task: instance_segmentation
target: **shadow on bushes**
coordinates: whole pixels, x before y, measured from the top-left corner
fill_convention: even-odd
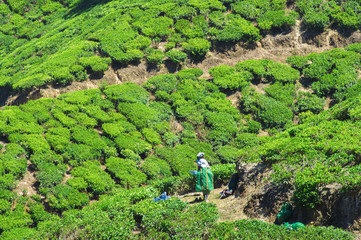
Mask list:
[[[66,19],[69,18],[73,17],[89,10],[97,5],[101,4],[105,4],[111,1],[112,0],[80,0],[72,6],[72,10],[67,14],[65,16]]]

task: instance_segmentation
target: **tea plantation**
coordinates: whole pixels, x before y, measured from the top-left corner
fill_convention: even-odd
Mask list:
[[[140,238],[182,238],[183,234],[195,239],[243,238],[244,234],[249,234],[249,239],[264,238],[296,239],[353,238],[350,234],[336,229],[309,227],[297,233],[285,231],[285,227],[267,224],[257,221],[242,221],[219,223],[217,208],[212,204],[189,205],[176,198],[162,203],[149,201],[164,191],[172,194],[193,190],[195,181],[189,170],[195,170],[194,158],[199,151],[207,152],[207,159],[212,166],[216,187],[226,183],[235,170],[235,163],[240,159],[244,162],[262,161],[273,165],[274,175],[271,181],[295,186],[294,201],[297,205],[313,208],[319,204],[318,187],[328,183],[341,183],[345,191],[360,190],[361,182],[359,171],[359,108],[361,100],[358,94],[358,76],[361,60],[359,43],[348,47],[306,56],[293,56],[288,59],[289,65],[267,60],[249,60],[240,62],[234,67],[223,65],[211,68],[212,81],[200,78],[204,71],[197,69],[185,69],[173,74],[163,74],[151,78],[141,86],[131,82],[64,94],[55,99],[47,98],[32,100],[20,106],[9,106],[0,111],[0,132],[5,144],[1,145],[0,166],[1,239],[46,239],[75,237],[83,239]],[[38,194],[28,197],[16,195],[13,191],[28,169],[28,163],[35,173]],[[269,83],[264,94],[257,93],[251,85],[255,80]],[[241,93],[238,107],[234,106],[227,97],[237,91]],[[300,91],[302,78],[308,78],[312,91]],[[336,105],[324,112],[325,97],[331,98]],[[339,78],[340,71],[347,72],[349,78]],[[267,131],[269,136],[258,136],[259,131]],[[141,235],[133,235],[134,229],[141,229]]]
[[[221,45],[241,42],[245,45],[252,45],[273,30],[288,32],[299,18],[304,27],[312,31],[323,31],[328,28],[335,28],[348,34],[361,28],[360,2],[356,1],[312,1],[298,0],[290,2],[283,0],[262,0],[258,1],[246,0],[115,0],[88,1],[82,0],[8,0],[0,2],[0,89],[8,89],[18,92],[44,86],[48,84],[63,85],[86,79],[89,74],[101,75],[110,65],[123,66],[131,63],[135,64],[144,59],[152,66],[157,66],[167,59],[177,64],[181,64],[189,58],[194,59],[201,59],[211,50]],[[160,48],[160,44],[165,46]]]
[[[42,98],[17,106],[7,106],[0,110],[0,239],[301,239],[354,239],[354,234],[332,227],[307,227],[296,231],[289,231],[285,227],[254,220],[221,221],[216,205],[212,203],[188,204],[176,197],[160,202],[150,201],[165,191],[172,195],[194,190],[195,177],[189,172],[196,169],[195,157],[199,151],[205,152],[213,171],[215,188],[227,184],[238,161],[266,163],[273,171],[272,177],[266,181],[295,188],[292,200],[295,205],[315,210],[320,204],[320,187],[334,183],[340,184],[343,194],[361,190],[360,162],[361,156],[360,138],[361,100],[360,92],[361,44],[357,43],[346,47],[304,56],[294,55],[282,63],[267,59],[242,61],[232,66],[223,65],[211,67],[209,80],[202,78],[203,70],[182,67],[184,61],[202,58],[219,44],[232,44],[238,42],[250,46],[273,30],[287,32],[299,19],[306,28],[320,32],[328,28],[341,29],[349,33],[361,29],[360,1],[297,1],[179,0],[88,1],[76,0],[9,0],[0,2],[0,88],[12,91],[24,91],[49,84],[62,85],[87,79],[90,74],[102,75],[111,65],[122,66],[143,61],[156,66],[169,59],[181,67],[175,74],[163,74],[150,78],[141,86],[131,82],[115,85],[100,84],[99,88],[62,94],[56,98]],[[29,172],[34,173],[36,194],[28,194],[28,189],[20,188],[19,184]],[[263,82],[264,91],[258,91],[254,86]]]

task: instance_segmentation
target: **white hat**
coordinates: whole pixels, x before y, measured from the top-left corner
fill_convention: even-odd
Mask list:
[[[197,158],[201,158],[204,157],[205,154],[203,152],[199,152],[197,155]]]

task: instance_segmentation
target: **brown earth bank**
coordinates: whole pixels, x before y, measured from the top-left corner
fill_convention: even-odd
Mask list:
[[[189,60],[184,64],[183,68],[201,68],[204,72],[203,78],[209,79],[208,70],[213,67],[224,64],[234,66],[237,62],[252,59],[269,59],[281,62],[285,62],[287,58],[293,55],[306,55],[316,51],[316,53],[336,48],[342,48],[353,43],[361,42],[361,32],[357,31],[348,36],[343,35],[336,31],[332,30],[327,30],[320,34],[304,31],[299,20],[291,31],[287,33],[271,33],[267,35],[259,42],[250,46],[246,46],[240,43],[230,45],[220,44],[213,45],[213,51],[209,52],[205,58],[201,60]],[[27,92],[11,94],[9,89],[0,89],[0,105],[18,105],[26,102],[29,100],[45,97],[56,97],[63,93],[81,90],[97,88],[102,84],[119,84],[129,81],[141,84],[151,77],[159,74],[172,73],[179,71],[180,67],[168,61],[158,67],[150,67],[145,61],[141,61],[140,63],[123,67],[117,66],[112,66],[102,75],[90,75],[87,80],[80,82],[74,82],[67,86],[61,86],[49,85]]]
[[[216,204],[219,211],[220,217],[219,221],[231,221],[243,219],[257,219],[271,223],[275,223],[277,214],[281,209],[282,205],[289,201],[293,207],[293,213],[288,222],[301,222],[307,225],[320,226],[333,226],[354,232],[361,239],[361,201],[361,191],[352,193],[341,193],[341,185],[335,183],[324,186],[319,189],[321,201],[319,205],[313,209],[296,206],[292,200],[294,188],[290,186],[274,184],[271,180],[272,167],[261,163],[238,164],[237,169],[240,179],[237,190],[234,195],[224,199],[220,199],[220,192],[227,186],[213,190],[209,198],[211,203]],[[202,195],[201,193],[189,193],[177,196],[183,200],[192,204],[200,202]]]

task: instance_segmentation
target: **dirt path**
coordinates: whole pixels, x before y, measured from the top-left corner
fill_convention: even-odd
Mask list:
[[[32,170],[31,165],[32,164],[28,159],[28,165],[27,170],[22,180],[20,180],[17,186],[14,190],[14,192],[18,195],[24,195],[24,193],[28,196],[36,195],[37,193],[37,191],[34,185],[37,181],[37,179],[35,177],[35,172]]]
[[[251,219],[244,211],[247,206],[253,195],[258,192],[255,188],[253,193],[251,193],[237,197],[237,198],[233,195],[223,199],[219,199],[221,193],[223,189],[226,189],[226,187],[222,188],[217,188],[211,191],[209,198],[209,202],[216,204],[220,216],[219,220],[220,222],[227,221],[231,221],[245,219]],[[194,192],[181,195],[177,195],[182,201],[187,202],[191,204],[196,204],[202,202],[203,198],[202,193]],[[268,222],[273,222],[272,219],[266,218],[257,218],[261,220]],[[200,198],[202,200],[196,200]]]

